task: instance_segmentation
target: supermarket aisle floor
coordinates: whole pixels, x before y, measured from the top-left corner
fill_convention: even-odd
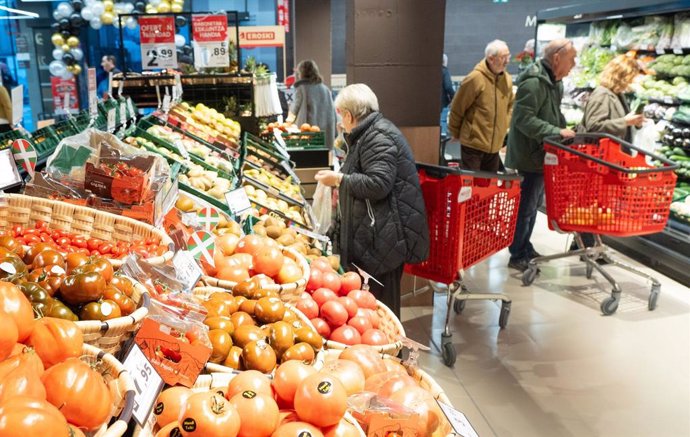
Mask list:
[[[423,353],[420,362],[445,390],[457,409],[464,412],[481,437],[653,436],[658,437],[690,436],[690,292],[688,288],[650,270],[662,283],[658,308],[652,312],[647,311],[648,284],[626,272],[610,269],[623,288],[623,299],[616,314],[605,317],[599,312],[599,302],[610,294],[610,284],[595,273],[592,281],[585,278],[584,265],[572,258],[542,266],[542,273],[530,287],[522,287],[518,272],[507,269],[508,253],[504,251],[466,272],[466,284],[470,290],[507,293],[513,300],[509,323],[505,330],[498,330],[499,302],[468,302],[463,313],[452,321],[453,339],[458,355],[453,369],[443,366],[438,347],[445,317],[445,295],[435,295],[435,307],[422,306],[404,307],[402,316],[408,337],[432,347],[430,353]],[[568,237],[546,230],[545,215],[541,214],[535,230],[537,251],[547,254],[565,250]]]

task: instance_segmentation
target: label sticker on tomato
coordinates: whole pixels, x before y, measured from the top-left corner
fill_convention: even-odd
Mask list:
[[[182,425],[182,429],[187,432],[191,432],[195,431],[197,427],[196,422],[193,418],[185,418],[183,421]]]
[[[329,381],[323,381],[318,384],[317,390],[322,394],[327,394],[331,392],[332,387],[332,383]]]
[[[252,399],[256,397],[256,393],[255,392],[250,390],[247,390],[242,393],[242,396],[247,399]]]
[[[4,262],[0,263],[0,270],[1,270],[11,275],[13,275],[17,273],[16,269],[11,263],[7,262]]]
[[[215,266],[213,256],[213,252],[215,248],[215,237],[212,233],[205,231],[197,231],[190,236],[187,241],[188,250],[195,259],[199,261],[203,260],[212,266]]]
[[[134,343],[123,363],[123,365],[133,379],[135,391],[133,410],[133,415],[136,421],[140,426],[144,425],[164,384],[162,379],[158,373],[146,357],[138,345]]]

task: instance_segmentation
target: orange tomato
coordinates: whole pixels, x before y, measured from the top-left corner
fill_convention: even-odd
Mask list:
[[[44,370],[44,366],[39,357],[33,349],[24,347],[20,352],[8,358],[0,363],[0,380],[2,380],[16,368],[20,367],[28,369],[34,373],[37,373],[39,376],[43,374]]]
[[[309,376],[300,383],[295,394],[294,401],[295,410],[301,420],[323,428],[337,424],[343,417],[347,409],[347,393],[345,388],[338,379],[330,375],[317,373],[313,375]]]
[[[249,274],[248,270],[241,266],[230,266],[222,268],[218,268],[214,276],[219,279],[234,282],[240,282],[249,279]]]
[[[165,427],[171,423],[177,423],[177,420],[187,400],[193,393],[189,388],[180,386],[175,386],[162,391],[157,399],[153,410],[158,426],[162,428]]]
[[[75,323],[71,321],[62,319],[45,317],[38,320],[34,329],[27,342],[27,345],[32,346],[41,359],[45,367],[48,368],[71,357],[80,357],[83,344],[83,333]]]
[[[256,393],[250,390],[246,390],[233,396],[229,401],[237,410],[241,418],[241,422],[238,437],[270,437],[273,432],[278,426],[279,412],[278,407],[272,396],[262,393]]]
[[[176,420],[161,428],[155,435],[155,437],[175,437],[180,435],[180,428],[179,424]]]
[[[7,402],[0,404],[0,436],[16,436],[19,432],[21,435],[32,436],[70,437],[70,431],[66,420],[59,410],[54,406],[42,400],[24,397],[15,397]]]
[[[236,437],[240,428],[240,417],[235,407],[222,397],[214,393],[207,393],[202,393],[194,394],[188,398],[185,407],[179,417],[181,435],[184,437]]]
[[[291,360],[283,363],[276,369],[272,383],[273,388],[280,399],[284,401],[289,405],[293,404],[295,393],[299,384],[307,377],[316,373],[314,367],[307,365],[300,361]]]
[[[277,276],[277,282],[281,284],[285,284],[289,283],[296,282],[301,278],[303,273],[301,269],[296,262],[289,258],[285,256],[283,263]]]
[[[42,400],[46,400],[46,391],[40,379],[40,375],[35,368],[28,366],[19,366],[8,373],[0,382],[0,404],[18,397],[25,397]]]
[[[269,247],[267,246],[260,249],[253,254],[253,270],[260,274],[264,274],[270,277],[277,276],[283,265],[283,259],[284,257],[280,249],[276,247]]]
[[[364,391],[365,383],[365,378],[364,373],[359,365],[351,361],[337,359],[326,363],[320,373],[328,374],[336,377],[342,383],[346,390],[348,396]]]
[[[272,437],[324,437],[320,429],[308,423],[298,421],[294,422],[288,422],[280,425],[273,434]]]
[[[267,244],[266,237],[262,237],[254,234],[250,234],[245,236],[240,239],[238,243],[236,248],[235,253],[246,253],[252,255],[256,253],[261,249]]]
[[[229,257],[230,262],[239,266],[241,266],[249,270],[253,268],[253,258],[251,254],[245,253],[236,253]]]
[[[248,390],[257,393],[272,396],[271,383],[267,376],[256,370],[247,370],[234,377],[230,382],[227,391],[226,398],[230,399],[237,394]]]
[[[361,435],[359,429],[345,419],[341,419],[339,423],[335,425],[324,430],[324,437],[358,437]]]
[[[240,239],[237,235],[230,233],[226,233],[217,238],[216,239],[216,249],[221,251],[223,255],[228,256],[232,255],[235,251],[239,243]]]
[[[13,284],[8,282],[0,281],[0,310],[6,313],[13,318],[18,330],[18,341],[22,342],[28,338],[34,328],[35,324],[33,310],[30,302],[26,296]]]
[[[19,333],[14,319],[4,312],[0,312],[0,361],[4,360],[12,354],[14,348],[17,343]]]

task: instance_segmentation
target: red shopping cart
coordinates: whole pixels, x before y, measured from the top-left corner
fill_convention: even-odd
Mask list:
[[[553,260],[578,255],[586,264],[586,277],[590,279],[594,268],[613,286],[612,295],[600,303],[603,315],[611,315],[617,310],[622,290],[616,280],[595,261],[601,256],[611,264],[645,278],[652,282],[648,304],[648,310],[655,310],[660,290],[660,283],[653,277],[631,266],[612,259],[608,253],[609,249],[601,241],[601,235],[624,237],[648,234],[662,231],[666,224],[676,180],[674,171],[677,167],[673,162],[634,146],[610,135],[598,134],[583,134],[567,140],[556,137],[546,138],[544,146],[545,150],[544,169],[546,208],[549,227],[556,231],[574,233],[578,249],[555,255],[540,257],[530,260],[528,269],[523,273],[522,283],[529,286],[535,279],[539,271],[537,265]],[[595,243],[593,247],[585,247],[580,234],[584,232],[595,234]]]
[[[477,294],[468,292],[462,283],[462,271],[478,263],[511,244],[513,238],[520,197],[520,175],[465,171],[457,168],[442,167],[417,163],[417,167],[426,207],[430,238],[430,256],[425,262],[406,266],[405,270],[414,275],[448,285],[447,303],[448,307],[441,343],[441,350],[444,363],[450,367],[454,364],[456,357],[449,327],[451,308],[458,314],[462,311],[466,300],[502,300],[499,324],[503,329],[507,324],[511,303],[509,296],[501,294]]]

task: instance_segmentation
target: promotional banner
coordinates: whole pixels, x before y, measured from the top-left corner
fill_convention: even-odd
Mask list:
[[[196,68],[229,67],[230,63],[228,47],[228,32],[227,17],[225,14],[207,15],[198,15],[192,15],[192,42],[194,50],[194,62]]]
[[[51,88],[54,106],[54,111],[57,112],[64,110],[66,100],[67,101],[70,113],[79,113],[79,103],[77,86],[75,77],[68,79],[64,79],[54,76],[51,79]]]
[[[145,70],[151,70],[177,67],[177,54],[175,44],[175,16],[148,16],[144,15],[139,18],[141,47],[142,67]]]
[[[239,47],[242,48],[265,47],[283,47],[285,44],[285,29],[281,26],[239,26]],[[230,38],[234,43],[235,37],[234,28],[231,27]]]

